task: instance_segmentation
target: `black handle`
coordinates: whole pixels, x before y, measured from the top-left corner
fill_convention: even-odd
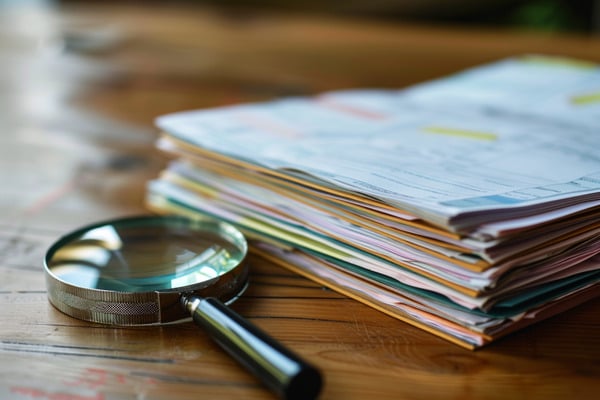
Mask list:
[[[321,390],[322,380],[320,372],[269,336],[257,327],[244,319],[215,298],[200,298],[196,296],[186,296],[184,301],[195,322],[207,331],[216,342],[238,361],[259,378],[282,399],[299,399],[308,400],[316,398]]]

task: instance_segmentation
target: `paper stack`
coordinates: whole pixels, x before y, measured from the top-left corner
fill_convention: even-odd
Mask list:
[[[313,97],[294,98],[172,114],[158,118],[157,125],[164,133],[157,146],[176,157],[166,170],[148,185],[147,202],[151,209],[162,213],[205,214],[233,222],[251,238],[253,252],[391,315],[468,348],[480,347],[507,333],[564,310],[600,294],[600,68],[592,64],[563,59],[531,56],[507,59],[403,90],[355,90],[332,92]]]

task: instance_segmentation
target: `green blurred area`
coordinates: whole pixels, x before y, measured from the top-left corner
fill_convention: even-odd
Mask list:
[[[598,16],[598,8],[600,2],[593,0],[534,0],[530,1],[521,1],[498,9],[493,12],[484,11],[474,14],[464,22],[476,23],[480,21],[485,24],[505,26],[526,29],[548,31],[565,31],[590,32],[596,30],[600,21],[595,20]]]

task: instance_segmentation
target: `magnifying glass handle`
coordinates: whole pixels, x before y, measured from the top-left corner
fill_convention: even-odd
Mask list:
[[[184,297],[183,302],[193,318],[194,322],[206,330],[216,342],[238,361],[259,378],[282,399],[315,399],[319,393],[322,385],[322,380],[320,372],[255,326],[237,314],[215,298],[202,298],[193,295]]]

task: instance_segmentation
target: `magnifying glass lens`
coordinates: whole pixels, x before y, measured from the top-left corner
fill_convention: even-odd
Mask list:
[[[139,224],[106,224],[75,235],[58,248],[48,262],[48,267],[56,277],[65,282],[81,287],[93,289],[135,292],[176,289],[212,280],[230,271],[239,265],[245,255],[245,248],[234,238],[217,233],[219,226],[205,223],[201,230],[175,223],[171,220],[171,224],[156,224],[139,226]]]

